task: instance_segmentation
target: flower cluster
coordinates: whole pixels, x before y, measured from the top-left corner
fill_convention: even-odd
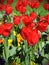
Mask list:
[[[16,0],[18,1],[14,0],[5,0],[7,1],[3,0],[0,0],[0,54],[1,60],[3,57],[6,61],[5,60],[6,65],[8,64],[9,65],[37,65],[35,64],[39,65],[43,65],[41,64],[45,65],[48,63],[49,65],[49,59],[48,57],[49,53],[48,48],[49,50],[49,0],[46,1],[42,0]],[[46,64],[44,64],[45,60],[44,62],[45,58],[47,62],[46,63]],[[40,8],[41,6],[41,10]]]
[[[49,23],[49,20],[48,19],[49,19],[49,14],[46,15],[45,17],[44,16],[41,16],[39,17],[39,21],[38,22],[35,22],[35,19],[37,19],[38,15],[35,12],[32,12],[30,13],[30,16],[27,15],[23,15],[23,16],[14,16],[14,24],[18,26],[20,24],[20,22],[22,20],[22,23],[24,24],[24,27],[22,28],[20,33],[24,39],[26,39],[28,41],[29,44],[33,44],[33,45],[36,44],[39,40],[41,38],[41,35],[40,32],[45,32],[47,28]],[[36,37],[37,34],[37,37]],[[41,31],[39,32],[39,31]]]
[[[16,10],[17,10],[21,12],[21,13],[25,13],[26,11],[26,6],[28,5],[32,8],[38,8],[40,4],[38,1],[33,1],[25,0],[21,0],[16,3],[16,8],[15,6]]]

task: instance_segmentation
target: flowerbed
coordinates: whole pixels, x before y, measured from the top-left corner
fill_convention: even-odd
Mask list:
[[[49,65],[49,0],[45,1],[46,0],[0,0],[0,65]]]

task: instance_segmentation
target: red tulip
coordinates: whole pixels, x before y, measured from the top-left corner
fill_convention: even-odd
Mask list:
[[[6,8],[6,12],[8,15],[12,13],[12,8],[13,7],[9,6]]]
[[[21,1],[18,1],[16,4],[15,8],[17,8],[15,9],[19,11],[21,5],[22,6],[23,5]]]
[[[22,0],[23,6],[27,6],[29,1],[30,0]]]
[[[26,7],[22,6],[20,6],[19,10],[22,14],[26,12]]]
[[[7,0],[8,5],[9,4],[12,4],[14,0]]]
[[[33,8],[34,8],[34,4],[36,3],[33,2],[29,2],[30,7]]]
[[[40,35],[37,29],[32,30],[32,29],[28,27],[29,28],[25,27],[23,28],[22,28],[20,33],[22,37],[26,40],[27,40],[28,44],[30,45],[34,45],[39,41],[40,37]]]
[[[39,2],[35,2],[34,7],[35,8],[39,8],[40,4]]]
[[[6,37],[9,36],[10,32],[6,31],[3,31],[2,36]]]
[[[45,3],[43,7],[44,7],[45,10],[49,10],[49,3]]]
[[[22,18],[22,22],[23,22],[25,26],[28,26],[31,22],[32,24],[32,18],[29,16],[23,16]]]
[[[40,5],[41,4],[37,1],[32,1],[34,2],[29,2],[30,7],[33,8],[38,8]]]
[[[28,25],[26,26],[29,27],[32,29],[35,28],[36,24],[33,22]]]
[[[31,33],[32,33],[30,28],[25,27],[23,28],[22,29],[20,33],[24,39],[28,41],[29,44],[31,41]]]
[[[48,26],[48,23],[46,22],[41,21],[39,22],[38,23],[38,28],[41,32],[45,32]]]
[[[8,31],[10,31],[12,28],[12,23],[8,24],[7,22],[5,25],[4,23],[4,29]]]
[[[36,45],[34,44],[38,43],[39,40],[41,36],[37,29],[34,29],[32,32],[32,39],[31,43],[33,44],[30,45]]]
[[[35,12],[31,12],[30,15],[31,18],[32,16],[32,20],[36,19],[37,15]]]
[[[2,24],[0,27],[0,35],[3,35],[5,37],[9,35],[12,28],[12,23],[7,24],[9,23],[5,23],[6,24]]]
[[[19,3],[21,1],[23,5],[23,6],[27,6],[29,1],[30,0],[19,0]]]
[[[16,16],[14,18],[14,23],[15,25],[19,25],[20,23],[20,17]]]
[[[6,6],[5,4],[1,4],[0,7],[1,12],[2,11],[5,10]]]

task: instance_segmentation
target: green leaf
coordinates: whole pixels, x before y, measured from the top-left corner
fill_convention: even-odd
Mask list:
[[[5,40],[4,43],[4,52],[5,60],[7,61],[9,57],[9,52],[8,41],[8,37],[3,39]]]
[[[43,65],[47,65],[48,61],[47,59],[44,59],[42,62]]]
[[[25,65],[30,65],[30,54],[29,53],[31,52],[27,53],[26,52],[25,61]],[[25,51],[27,51],[28,47],[28,45],[27,41],[24,40],[25,47]]]
[[[12,49],[10,51],[10,56],[14,55],[15,53],[16,55],[16,47],[12,46]]]

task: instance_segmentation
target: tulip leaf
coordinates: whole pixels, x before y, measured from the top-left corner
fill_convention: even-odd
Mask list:
[[[14,56],[12,55],[16,54],[16,47],[12,46],[12,49],[10,51],[10,56]]]

